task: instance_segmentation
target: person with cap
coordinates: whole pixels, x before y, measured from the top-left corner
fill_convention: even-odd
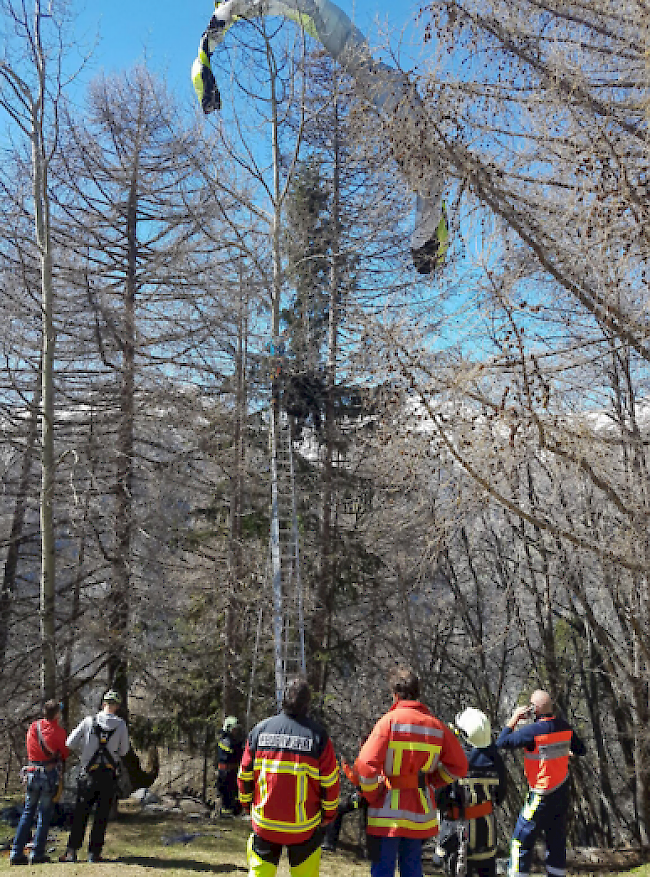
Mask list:
[[[502,805],[507,789],[507,777],[504,762],[491,738],[491,725],[489,719],[481,710],[471,707],[456,715],[454,727],[462,743],[468,762],[467,776],[442,790],[436,797],[442,820],[437,852],[442,855],[445,871],[451,877],[476,874],[480,877],[496,877],[497,836],[494,806]]]
[[[507,724],[502,730],[496,742],[497,747],[503,749],[523,749],[525,774],[529,787],[528,795],[518,818],[512,838],[508,873],[509,877],[527,877],[530,870],[533,849],[538,836],[543,833],[546,845],[546,872],[551,877],[563,877],[566,873],[566,830],[569,805],[568,770],[569,756],[586,754],[586,747],[566,720],[555,714],[551,697],[545,690],[535,690],[530,698],[530,703],[516,708]],[[532,719],[532,723],[516,728],[525,719]]]
[[[339,771],[332,743],[324,727],[308,715],[311,693],[306,677],[296,676],[289,679],[284,689],[281,713],[266,719],[255,726],[248,736],[238,776],[239,797],[244,808],[251,811],[253,832],[247,845],[249,877],[275,877],[284,846],[287,850],[292,877],[317,877],[320,869],[322,828],[336,816],[339,797]]]
[[[30,725],[26,738],[28,764],[22,769],[21,774],[26,784],[25,805],[10,852],[9,865],[21,865],[46,863],[50,861],[45,851],[51,818],[62,769],[62,763],[69,755],[65,731],[58,723],[61,712],[61,704],[55,700],[49,700],[44,703],[42,718]],[[23,853],[36,819],[36,830],[29,858]]]
[[[393,706],[376,724],[357,757],[354,767],[358,776],[361,791],[368,802],[367,824],[368,846],[372,877],[393,877],[398,862],[401,877],[422,877],[422,841],[438,835],[438,821],[434,798],[435,790],[465,776],[468,767],[465,753],[455,734],[419,700],[419,679],[411,669],[403,667],[394,669],[389,678],[389,685],[393,698]]]
[[[95,806],[95,812],[88,847],[88,862],[102,862],[102,853],[110,810],[117,791],[117,780],[120,769],[120,759],[128,752],[130,745],[126,723],[117,713],[123,700],[116,690],[109,690],[103,695],[102,710],[97,714],[86,717],[69,735],[65,745],[80,752],[81,768],[78,781],[77,794],[71,829],[65,853],[59,858],[60,862],[76,862],[78,851],[83,844],[90,812]]]
[[[237,718],[231,715],[225,719],[220,737],[217,743],[217,776],[216,787],[221,799],[219,815],[224,818],[231,818],[239,815],[242,809],[238,799],[237,782],[237,774],[244,750],[244,734],[243,729]]]

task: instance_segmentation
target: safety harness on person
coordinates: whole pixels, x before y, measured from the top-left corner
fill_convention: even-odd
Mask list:
[[[532,791],[542,795],[549,794],[564,784],[568,776],[568,766],[571,747],[572,732],[570,728],[549,733],[536,734],[534,738],[534,747],[532,751],[524,750],[524,766],[526,778]],[[537,721],[552,721],[552,716],[542,717]]]
[[[30,761],[30,765],[34,765],[38,767],[42,767],[47,770],[56,767],[60,761],[60,756],[56,755],[47,745],[42,734],[41,721],[37,721],[35,727],[35,729],[39,745],[46,757],[46,760],[37,762]]]
[[[98,746],[85,768],[86,772],[90,773],[100,768],[104,768],[111,769],[116,775],[118,771],[118,764],[115,757],[108,749],[108,744],[113,734],[117,730],[117,726],[110,729],[106,729],[95,719],[90,732],[97,737]]]
[[[60,756],[54,753],[47,745],[42,734],[41,721],[34,722],[34,731],[43,754],[47,757],[43,760],[38,760],[30,759],[29,764],[21,768],[20,774],[21,782],[26,783],[31,775],[39,771],[50,771],[59,766],[61,760]]]

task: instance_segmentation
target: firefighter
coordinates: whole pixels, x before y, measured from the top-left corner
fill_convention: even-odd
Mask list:
[[[531,696],[530,704],[516,708],[495,743],[501,749],[523,749],[525,774],[529,785],[529,792],[516,824],[511,843],[508,877],[527,877],[530,871],[532,853],[537,836],[543,832],[546,845],[546,872],[551,877],[564,877],[566,870],[566,827],[569,803],[568,774],[569,755],[585,755],[586,747],[565,719],[555,716],[552,701],[548,693],[537,689]],[[528,718],[533,722],[515,730],[518,724]]]
[[[244,752],[243,729],[236,716],[228,716],[224,722],[222,731],[217,744],[218,755],[216,787],[221,799],[219,815],[225,818],[231,818],[237,816],[241,813],[241,807],[237,795],[237,772]]]
[[[441,826],[439,848],[443,857],[446,873],[451,877],[460,877],[460,872],[465,871],[469,877],[475,872],[480,877],[495,877],[497,844],[496,825],[494,805],[500,806],[506,796],[507,780],[504,762],[491,738],[491,726],[488,717],[480,710],[471,707],[456,716],[454,726],[461,740],[468,759],[468,771],[465,778],[442,790],[436,798],[441,816],[445,821]]]
[[[339,773],[333,746],[325,729],[307,715],[311,697],[309,685],[305,677],[297,676],[288,681],[283,695],[282,712],[259,723],[248,736],[238,776],[239,798],[245,810],[251,810],[253,831],[248,842],[249,877],[273,877],[277,870],[283,847],[287,848],[292,877],[317,877],[321,858],[322,825],[327,824],[336,816],[339,798]]]
[[[434,798],[435,790],[464,777],[467,771],[467,759],[458,738],[419,701],[419,679],[409,668],[397,668],[391,675],[389,683],[393,698],[393,706],[377,723],[355,762],[362,792],[368,801],[368,843],[372,877],[393,877],[398,860],[401,877],[422,877],[422,842],[438,834],[438,821]]]

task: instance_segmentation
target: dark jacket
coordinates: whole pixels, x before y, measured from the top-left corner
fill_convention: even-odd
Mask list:
[[[244,752],[244,741],[235,739],[229,732],[222,731],[220,738],[217,743],[217,769],[221,772],[237,772]]]

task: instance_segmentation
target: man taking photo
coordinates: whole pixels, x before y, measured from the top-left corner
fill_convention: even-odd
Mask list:
[[[516,824],[511,843],[508,877],[528,877],[534,845],[539,835],[543,833],[546,845],[546,870],[549,877],[563,877],[566,873],[566,831],[569,806],[568,765],[570,755],[583,756],[586,752],[586,747],[566,720],[556,715],[550,695],[545,690],[535,690],[528,705],[517,707],[496,741],[496,746],[501,749],[523,749],[525,774],[529,787],[529,792]],[[516,728],[521,722],[532,719],[532,723]]]

